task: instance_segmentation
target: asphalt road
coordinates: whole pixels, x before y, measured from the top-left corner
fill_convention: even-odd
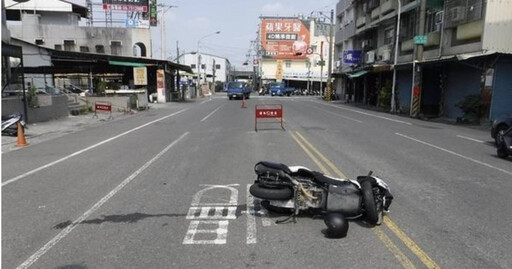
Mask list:
[[[423,121],[360,109],[346,105],[324,102],[312,97],[253,97],[247,101],[247,108],[241,108],[241,101],[229,101],[224,95],[191,103],[170,103],[163,107],[2,154],[2,268],[378,268],[512,268],[512,208],[512,171],[511,160],[498,159],[488,131]],[[371,170],[387,182],[396,198],[382,226],[370,227],[359,221],[351,221],[348,236],[343,239],[326,239],[321,232],[326,227],[321,219],[302,217],[295,223],[275,225],[274,221],[284,217],[260,209],[259,201],[248,195],[247,188],[255,179],[254,164],[261,160],[270,160],[292,165],[302,165],[334,176],[354,178]],[[284,131],[278,122],[258,124],[258,132],[254,131],[254,105],[282,104],[284,108]]]

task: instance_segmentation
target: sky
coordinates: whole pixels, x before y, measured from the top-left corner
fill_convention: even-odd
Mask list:
[[[258,25],[260,16],[296,16],[300,14],[308,15],[312,12],[322,11],[327,14],[336,7],[337,0],[282,0],[278,1],[262,0],[159,0],[158,4],[173,5],[177,8],[170,8],[165,14],[165,45],[167,54],[173,62],[176,57],[177,41],[181,53],[186,52],[197,51],[198,42],[201,38],[199,50],[202,53],[207,53],[226,58],[235,66],[241,67],[251,46],[251,40],[255,40],[257,36]],[[160,28],[152,27],[153,43],[153,54],[155,58],[159,58],[161,54]],[[222,33],[209,35],[218,31]]]

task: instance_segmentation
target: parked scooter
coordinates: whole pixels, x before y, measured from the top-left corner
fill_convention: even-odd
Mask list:
[[[511,127],[505,131],[501,136],[502,136],[499,143],[497,145],[497,153],[498,157],[503,158],[505,158],[512,154],[512,127]]]
[[[26,128],[28,128],[22,118],[22,114],[19,113],[15,113],[7,116],[2,116],[2,135],[17,136],[18,130],[18,126],[17,124],[19,121],[21,125],[23,130]]]
[[[259,95],[261,96],[266,94],[266,91],[264,87],[261,87],[259,91]]]
[[[383,218],[383,213],[387,212],[393,198],[387,185],[383,180],[375,176],[371,172],[366,176],[360,176],[355,180],[334,178],[301,166],[287,166],[283,164],[263,161],[255,164],[256,181],[250,188],[250,193],[255,197],[263,200],[261,205],[267,205],[271,208],[288,209],[293,212],[287,219],[277,221],[278,224],[293,218],[294,223],[297,215],[302,211],[310,211],[320,214],[325,214],[325,222],[330,230],[330,220],[334,219],[344,224],[348,230],[348,223],[345,219],[353,219],[363,217],[366,222],[371,225],[381,225]]]

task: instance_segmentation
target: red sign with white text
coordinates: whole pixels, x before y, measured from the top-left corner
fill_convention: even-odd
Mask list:
[[[256,117],[259,118],[281,118],[282,116],[282,109],[256,109]]]
[[[110,103],[100,103],[96,102],[95,105],[95,110],[107,111],[111,111],[112,109],[112,107]]]
[[[255,131],[258,131],[258,119],[267,119],[272,118],[279,119],[277,122],[275,121],[270,122],[266,121],[266,123],[280,123],[282,129],[284,130],[283,121],[283,108],[282,104],[269,104],[271,105],[265,104],[267,105],[256,105],[255,108]]]

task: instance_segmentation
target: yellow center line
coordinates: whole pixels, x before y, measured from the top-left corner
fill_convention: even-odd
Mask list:
[[[415,267],[412,263],[400,250],[391,240],[381,229],[380,227],[376,227],[372,228],[372,229],[374,233],[375,233],[388,249],[399,261],[403,266],[405,268],[415,268]]]
[[[396,225],[388,215],[384,219],[385,225],[415,254],[429,269],[436,268],[440,268],[435,262]],[[295,133],[302,139],[300,141],[291,131],[290,133],[293,138],[306,153],[320,168],[323,173],[329,175],[327,170],[310,151],[307,147],[308,147],[314,152],[341,178],[346,178],[346,176],[331,162],[322,154],[298,132]],[[374,227],[372,230],[384,244],[387,248],[398,260],[404,268],[415,268],[414,264],[410,260],[382,231],[379,227]]]
[[[408,236],[393,222],[389,216],[385,216],[383,221],[386,226],[409,248],[428,268],[440,268],[440,266],[433,260]]]
[[[310,152],[292,132],[290,132],[290,133],[292,137],[299,145],[304,151],[313,161],[316,165],[320,168],[321,172],[329,176],[331,176],[330,172],[329,172],[323,164]]]
[[[311,144],[298,132],[295,133],[303,140],[305,144],[311,148],[329,167],[340,177],[343,178],[347,178],[345,174],[341,171],[328,159],[322,154]]]

